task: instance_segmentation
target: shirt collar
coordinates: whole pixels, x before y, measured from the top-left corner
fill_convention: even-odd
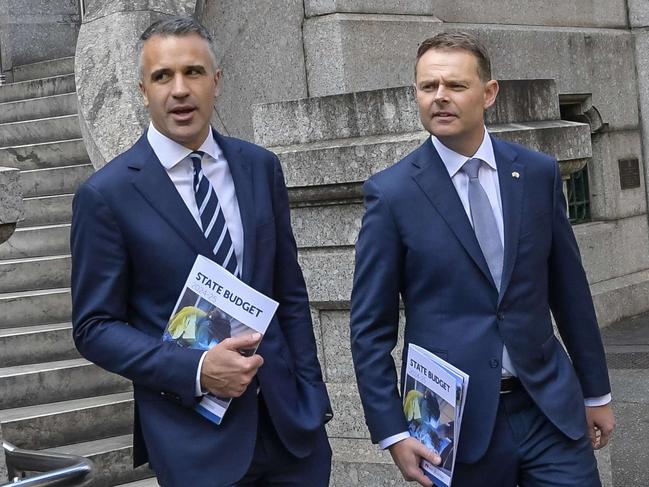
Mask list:
[[[447,170],[452,179],[462,167],[466,161],[470,158],[454,151],[447,147],[435,136],[431,134],[431,140]],[[495,171],[497,168],[491,139],[485,127],[482,143],[471,158],[478,158],[484,161],[490,167]]]
[[[179,144],[158,131],[150,121],[147,133],[147,139],[152,148],[162,165],[166,170],[170,170],[176,165],[187,157],[192,151],[192,150]],[[198,150],[202,151],[209,155],[215,160],[222,158],[222,152],[215,140],[211,129],[207,137]]]

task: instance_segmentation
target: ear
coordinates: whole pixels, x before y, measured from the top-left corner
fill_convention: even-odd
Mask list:
[[[221,71],[220,69],[216,69],[214,75],[214,87],[215,85],[214,92],[214,96],[217,97],[219,96],[221,89]]]
[[[140,80],[138,83],[139,90],[143,97],[143,103],[145,107],[148,107],[149,105],[148,97],[146,93],[146,89],[144,85],[143,81]]]
[[[495,80],[490,80],[485,84],[484,89],[484,109],[491,107],[495,102],[497,95],[499,91],[499,83]]]

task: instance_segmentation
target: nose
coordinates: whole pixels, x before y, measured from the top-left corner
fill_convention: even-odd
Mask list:
[[[172,96],[179,98],[185,97],[189,94],[188,89],[185,78],[181,75],[174,76],[172,91]]]
[[[443,102],[448,100],[447,93],[447,91],[444,84],[440,83],[435,93],[435,101],[438,102]]]

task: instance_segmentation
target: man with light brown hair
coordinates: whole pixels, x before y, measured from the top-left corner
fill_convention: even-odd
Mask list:
[[[428,486],[434,485],[419,467],[422,458],[439,465],[440,458],[408,435],[391,352],[397,343],[400,297],[405,308],[405,346],[412,342],[447,360],[470,376],[452,486],[457,487],[600,486],[593,449],[605,446],[614,426],[606,361],[589,287],[566,210],[559,167],[554,158],[490,136],[484,125],[484,113],[495,101],[499,87],[492,77],[487,49],[471,34],[450,31],[423,41],[417,53],[415,90],[422,124],[431,135],[422,145],[393,166],[371,177],[364,185],[365,213],[356,248],[356,266],[351,308],[351,343],[359,389],[372,440],[388,450],[406,479]],[[553,334],[552,313],[568,353]]]

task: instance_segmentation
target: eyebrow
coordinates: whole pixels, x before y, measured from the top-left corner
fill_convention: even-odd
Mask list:
[[[152,71],[149,78],[154,79],[159,75],[173,72],[173,70],[169,68],[159,68],[159,69]],[[200,64],[195,65],[189,65],[184,67],[183,71],[194,70],[198,71],[202,73],[207,72],[205,66]]]

